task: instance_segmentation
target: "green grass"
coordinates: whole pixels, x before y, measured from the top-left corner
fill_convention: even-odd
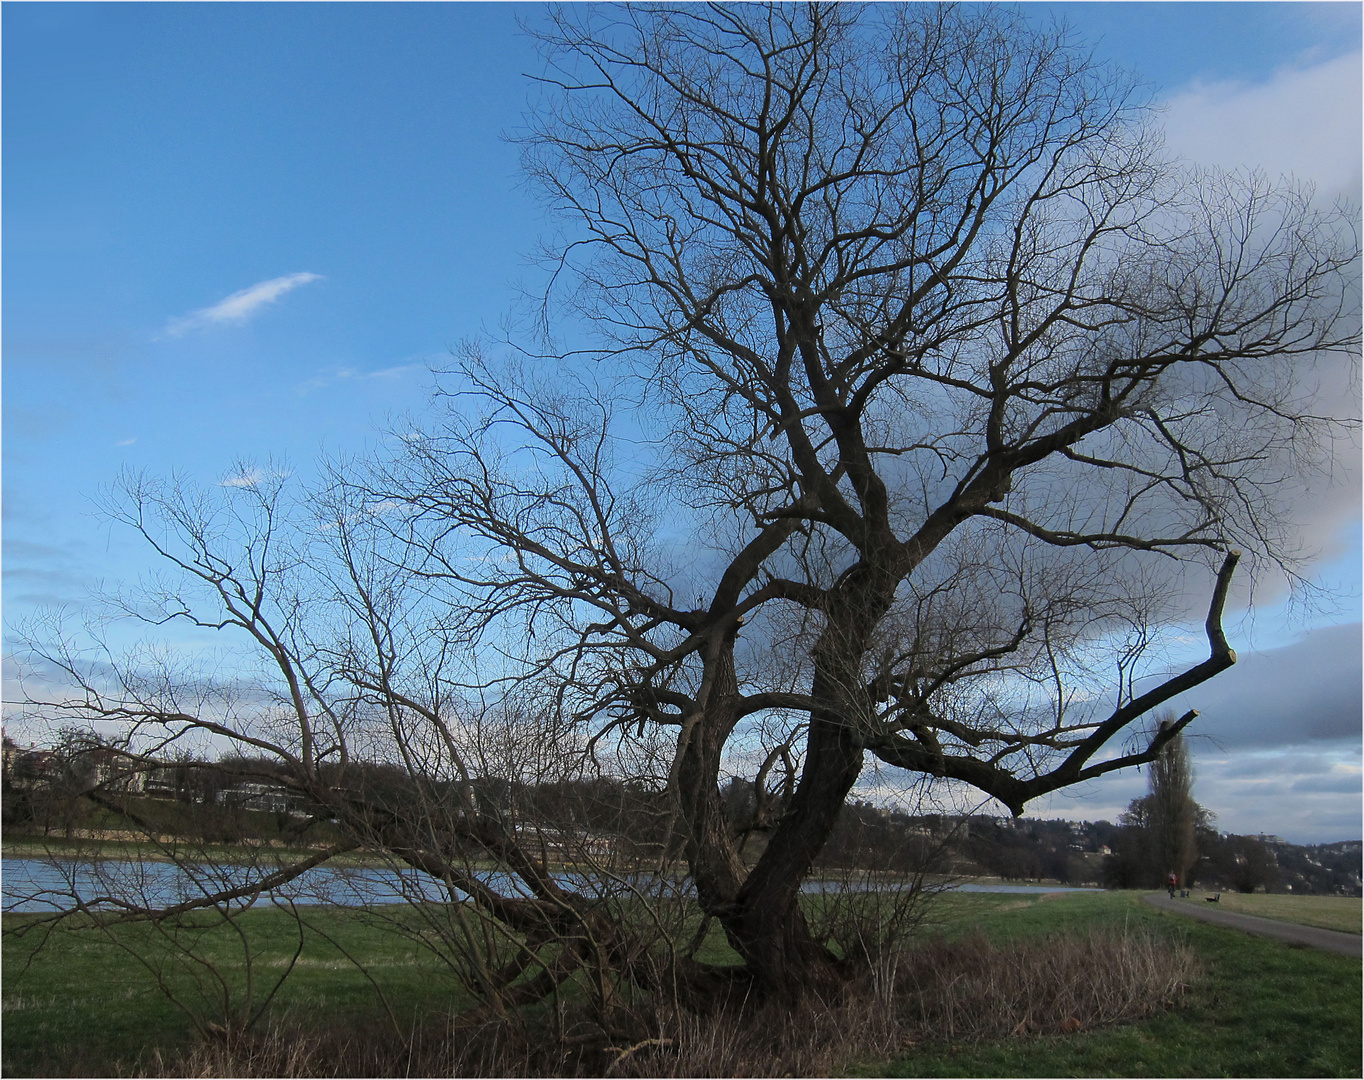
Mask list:
[[[1218,905],[1220,909],[1261,917],[1360,935],[1364,901],[1358,898],[1283,894],[1254,894],[1222,893]],[[1183,902],[1202,906],[1209,893],[1197,891]]]
[[[1354,1076],[1360,1075],[1360,962],[1291,946],[1156,911],[1132,893],[1029,896],[981,893],[946,896],[933,909],[927,931],[955,937],[981,930],[995,940],[1125,926],[1192,943],[1202,960],[1205,975],[1174,1008],[1133,1026],[958,1047],[925,1045],[894,1061],[862,1062],[857,1075],[904,1076]],[[131,1071],[151,1047],[174,1048],[193,1038],[191,1025],[132,958],[95,931],[54,934],[26,967],[35,939],[6,933],[3,959],[4,1075],[109,1075]],[[323,935],[337,939],[368,967],[402,1023],[463,1005],[443,967],[416,943],[365,922],[343,909],[311,908],[301,961],[275,1001],[275,1015],[318,1016],[329,1022],[371,1023],[384,1015],[374,989]],[[293,923],[285,914],[265,908],[242,916],[261,977],[279,973],[297,945]],[[240,990],[242,949],[221,929],[207,935],[200,946],[219,968],[232,972]],[[702,958],[721,963],[729,954],[722,936],[712,930]],[[147,926],[127,927],[128,944],[145,949],[155,937]],[[170,979],[181,997],[191,998],[191,972],[180,967]],[[3,926],[9,932],[32,917],[6,915]]]
[[[154,975],[100,931],[85,929],[55,933],[43,940],[11,933],[34,917],[6,914],[3,959],[4,1075],[106,1075],[127,1071],[150,1049],[183,1046],[195,1036],[186,1013],[157,987]],[[271,1008],[275,1015],[284,1012],[365,1023],[385,1015],[375,988],[328,938],[341,942],[346,951],[363,963],[401,1021],[465,1005],[440,962],[415,942],[365,922],[344,909],[308,907],[303,952]],[[266,908],[241,915],[240,924],[249,939],[256,983],[254,1001],[260,1003],[296,951],[299,935],[292,917]],[[222,1012],[209,968],[181,961],[165,964],[167,983],[177,999],[203,1017],[213,1020]],[[234,932],[220,925],[206,933],[196,946],[202,956],[230,978],[234,1008],[246,1003],[244,950]],[[168,960],[168,952],[152,928],[140,923],[119,929],[122,942],[155,962]]]
[[[995,939],[1105,925],[1144,929],[1192,944],[1201,959],[1205,973],[1175,1007],[1139,1024],[1061,1036],[1028,1037],[977,1046],[926,1047],[896,1060],[864,1063],[857,1075],[907,1077],[970,1076],[1130,1077],[1161,1076],[1360,1076],[1361,1060],[1361,971],[1359,960],[1309,950],[1160,912],[1141,902],[1139,893],[1065,894],[978,910],[968,921],[954,920],[956,930],[973,923]]]

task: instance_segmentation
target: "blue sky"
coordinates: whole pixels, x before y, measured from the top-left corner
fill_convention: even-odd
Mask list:
[[[320,450],[364,452],[389,416],[424,407],[432,365],[462,338],[500,323],[532,269],[524,258],[547,223],[519,180],[516,150],[500,137],[520,124],[538,61],[517,22],[541,17],[535,4],[8,4],[3,7],[4,261],[3,449],[5,618],[11,624],[38,604],[80,604],[93,581],[127,578],[141,565],[135,548],[92,515],[91,498],[124,467],[184,471],[210,484],[232,476],[240,459],[284,458],[304,473]],[[1141,72],[1166,110],[1170,142],[1183,153],[1216,165],[1250,164],[1314,179],[1320,191],[1359,199],[1360,4],[1100,4],[1028,5],[1034,18],[1064,18],[1104,56]],[[1359,689],[1360,498],[1357,461],[1349,460],[1340,486],[1303,509],[1304,543],[1322,554],[1312,571],[1338,595],[1334,603],[1300,613],[1269,587],[1234,642],[1248,662],[1223,678],[1206,715],[1220,742],[1199,747],[1200,795],[1233,831],[1268,831],[1311,841],[1360,836]],[[1345,687],[1325,708],[1332,723],[1274,726],[1254,688],[1259,677],[1282,689],[1304,671],[1306,688]],[[1057,802],[1051,812],[1074,817],[1113,817],[1144,782],[1132,776]]]

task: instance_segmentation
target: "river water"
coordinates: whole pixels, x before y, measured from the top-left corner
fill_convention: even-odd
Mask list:
[[[1,906],[5,912],[39,912],[74,906],[75,898],[117,898],[142,907],[164,907],[244,884],[262,872],[241,866],[120,860],[20,859],[0,859]],[[462,900],[466,896],[417,871],[375,867],[321,866],[268,893],[273,899],[301,904],[330,904],[355,907],[417,899],[432,901]],[[564,872],[554,875],[567,887],[600,893],[610,891],[623,895],[642,889],[658,892],[658,878],[591,879],[580,873]],[[1062,886],[994,884],[969,882],[950,886],[961,891],[1031,894],[1088,890]],[[480,870],[478,877],[499,892],[527,893],[523,882],[504,871]],[[806,882],[804,892],[836,891],[847,887],[866,888],[866,884],[847,885],[841,881],[815,880]],[[113,907],[112,901],[104,901],[100,906]]]

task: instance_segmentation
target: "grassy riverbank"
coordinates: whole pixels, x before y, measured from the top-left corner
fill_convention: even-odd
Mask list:
[[[245,865],[264,859],[285,862],[302,861],[317,855],[325,846],[303,847],[279,843],[261,842],[257,844],[207,844],[188,842],[155,843],[145,839],[37,837],[20,835],[5,837],[0,845],[0,855],[7,859],[33,859],[66,858],[169,862],[178,860],[226,865]],[[357,850],[334,856],[329,863],[341,866],[388,866],[392,862],[378,853]]]
[[[847,1063],[856,1075],[925,1076],[1177,1076],[1358,1076],[1361,1008],[1359,963],[1225,930],[1150,909],[1134,894],[1054,894],[1043,897],[976,893],[939,899],[925,932],[952,938],[981,931],[994,940],[1080,935],[1104,926],[1146,930],[1164,940],[1190,942],[1204,971],[1187,995],[1170,1009],[1135,1025],[1060,1035],[1037,1035],[966,1046],[923,1043],[897,1059]],[[6,1076],[126,1074],[148,1064],[153,1047],[170,1051],[191,1041],[194,1033],[183,1012],[159,992],[144,965],[106,937],[92,931],[54,935],[35,953],[36,938],[10,934],[32,917],[6,915],[3,970],[4,1072]],[[303,933],[286,913],[265,909],[244,914],[241,925],[250,944],[254,1001],[259,1004],[296,954],[295,969],[271,1004],[271,1012],[356,1027],[383,1023],[386,1009],[403,1026],[448,1013],[463,1004],[438,958],[394,929],[418,930],[406,908],[383,909],[378,915],[399,918],[390,924],[339,908],[306,909]],[[193,970],[163,966],[163,977],[185,1004],[214,985],[212,969],[226,976],[241,1001],[247,968],[240,938],[214,931],[195,946],[210,965]],[[155,968],[168,957],[152,928],[142,926],[122,931]],[[706,959],[723,960],[724,942],[712,937]],[[344,954],[359,960],[370,974],[368,981]]]

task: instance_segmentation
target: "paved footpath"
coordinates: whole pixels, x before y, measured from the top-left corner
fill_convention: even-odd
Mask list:
[[[1221,909],[1215,904],[1197,904],[1171,899],[1166,894],[1153,894],[1142,897],[1145,901],[1158,908],[1258,935],[1270,937],[1360,959],[1364,940],[1360,935],[1341,932],[1248,915]]]

